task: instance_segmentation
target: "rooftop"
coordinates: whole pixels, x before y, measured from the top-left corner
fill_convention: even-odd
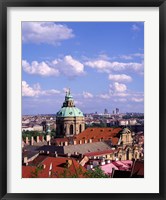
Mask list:
[[[85,140],[92,139],[93,142],[97,142],[101,140],[111,140],[113,145],[116,145],[118,143],[119,139],[119,133],[121,132],[122,128],[88,128],[82,132],[74,137],[78,144],[80,140]]]
[[[34,166],[22,166],[22,177],[25,178],[62,178],[77,177],[81,178],[84,176],[82,175],[81,175],[80,171],[82,172],[86,172],[86,169],[80,165],[79,164],[75,159],[71,158],[58,157],[58,158],[51,157],[47,157],[42,161],[38,167]],[[40,165],[40,169],[39,167]]]

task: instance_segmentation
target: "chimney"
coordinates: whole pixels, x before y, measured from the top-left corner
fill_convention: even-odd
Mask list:
[[[39,143],[39,136],[36,137],[36,142]]]
[[[23,162],[24,164],[28,163],[28,158],[26,157],[25,156]]]
[[[46,135],[46,140],[47,142],[50,141],[51,138],[50,135]]]
[[[68,142],[66,140],[65,142],[65,146],[68,146]]]
[[[33,147],[34,143],[34,139],[32,135],[31,140],[31,144]]]
[[[74,145],[78,144],[77,143],[75,139],[74,141]]]
[[[89,143],[92,143],[92,139],[89,139]]]
[[[72,165],[72,160],[66,160],[67,169],[68,168]]]
[[[29,144],[29,140],[27,136],[26,139],[25,143],[28,145]]]
[[[71,153],[67,153],[67,157],[71,157]]]
[[[57,157],[58,157],[57,151],[54,152],[56,158]]]

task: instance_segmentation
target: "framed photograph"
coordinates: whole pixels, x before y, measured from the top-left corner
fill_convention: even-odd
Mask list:
[[[0,3],[1,22],[0,37],[1,48],[0,55],[1,66],[0,91],[1,99],[0,104],[1,108],[0,133],[1,148],[0,155],[0,195],[1,199],[35,199],[39,198],[48,199],[80,198],[145,199],[166,199],[165,188],[166,177],[165,172],[166,165],[165,160],[165,120],[166,106],[165,84],[166,24],[166,1],[149,0],[141,1],[96,1],[26,1],[5,0]]]

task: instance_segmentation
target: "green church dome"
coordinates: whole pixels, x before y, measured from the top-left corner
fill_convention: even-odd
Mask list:
[[[56,116],[59,117],[83,117],[83,113],[76,107],[63,107],[60,109],[61,110],[57,112]]]
[[[84,117],[83,113],[76,107],[75,107],[73,98],[70,93],[70,89],[68,92],[66,92],[65,100],[61,109],[57,112],[56,117]]]

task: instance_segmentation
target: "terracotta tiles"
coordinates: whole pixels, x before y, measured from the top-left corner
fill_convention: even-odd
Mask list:
[[[79,164],[75,159],[71,158],[66,158],[60,157],[56,158],[52,157],[48,157],[42,161],[39,166],[41,167],[29,166],[22,166],[22,177],[25,178],[63,178],[76,177],[74,176],[81,178],[82,176],[80,172],[86,172],[86,169],[80,165]],[[69,166],[65,163],[69,162]]]

